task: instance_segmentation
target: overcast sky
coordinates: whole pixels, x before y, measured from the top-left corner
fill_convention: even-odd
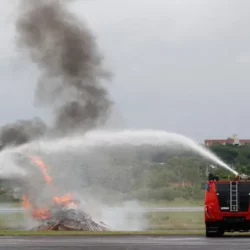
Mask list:
[[[183,134],[199,140],[206,138],[223,138],[237,132],[240,137],[250,137],[250,31],[250,0],[127,0],[78,0],[71,6],[77,14],[86,20],[96,36],[99,45],[106,59],[107,65],[114,75],[113,81],[110,85],[110,93],[114,102],[119,126],[130,128],[141,128],[162,129]],[[30,118],[37,114],[48,120],[50,113],[46,110],[37,110],[33,104],[34,89],[37,73],[31,66],[21,61],[14,44],[13,17],[15,7],[6,0],[2,0],[1,7],[0,30],[1,34],[0,47],[0,82],[1,86],[0,99],[0,124],[23,118]]]

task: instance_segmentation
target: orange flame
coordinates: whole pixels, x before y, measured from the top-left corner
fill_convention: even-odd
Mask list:
[[[23,202],[23,206],[26,210],[27,209],[31,207],[31,205],[26,195],[23,195],[22,198]]]
[[[32,216],[37,219],[44,219],[46,220],[50,218],[50,213],[48,209],[46,208],[39,208],[37,209],[33,209],[32,212]]]
[[[31,208],[32,210],[32,214],[33,218],[40,220],[43,219],[47,220],[51,217],[50,210],[47,208],[34,208],[33,206],[28,199],[27,195],[23,195],[22,197],[23,203],[23,207],[26,209]],[[46,182],[46,183],[51,184],[52,182],[52,178],[48,173],[48,166],[38,157],[33,156],[29,158],[37,165],[38,165],[43,175]],[[76,201],[75,203],[71,194],[68,193],[62,196],[55,196],[54,195],[53,200],[56,205],[68,206],[72,205],[77,206]]]
[[[72,205],[76,206],[77,205],[73,200],[73,198],[71,194],[66,194],[60,197],[61,196],[55,196],[53,199],[56,204],[61,205],[67,206]]]
[[[42,172],[46,182],[49,184],[52,182],[52,178],[51,177],[48,173],[48,169],[47,171],[48,168],[46,164],[38,157],[30,157],[33,162],[38,165]]]
[[[44,208],[33,208],[32,204],[29,201],[27,197],[27,195],[23,195],[22,198],[23,202],[23,206],[26,210],[27,209],[31,208],[32,210],[32,216],[37,219],[49,219],[50,215],[50,213],[48,209]]]

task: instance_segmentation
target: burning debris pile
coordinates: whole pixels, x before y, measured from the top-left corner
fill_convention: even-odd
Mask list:
[[[31,214],[32,218],[39,222],[41,224],[31,230],[40,230],[44,231],[51,230],[59,230],[63,231],[67,230],[78,231],[110,231],[107,225],[102,222],[97,223],[84,211],[80,207],[78,202],[74,199],[73,194],[66,194],[62,196],[56,196],[52,197],[52,204],[45,207],[41,207],[34,205],[36,202],[31,202],[29,197],[36,197],[36,195],[32,194],[29,191],[29,195],[26,194],[22,196],[23,203],[23,207]],[[45,183],[49,184],[54,190],[52,181],[52,177],[48,173],[46,164],[38,157],[31,157],[32,162],[36,164],[42,172],[44,179]]]
[[[37,227],[32,229],[35,230],[40,230],[44,231],[57,230],[68,231],[66,230],[79,231],[109,231],[109,228],[103,223],[102,222],[98,223],[92,220],[92,219],[88,214],[81,210],[76,208],[63,207],[59,208],[56,208],[52,209],[51,213],[51,217],[46,220],[45,220]]]

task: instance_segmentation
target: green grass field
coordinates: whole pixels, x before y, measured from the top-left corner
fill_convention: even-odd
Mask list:
[[[203,212],[152,212],[145,215],[148,221],[148,225],[146,230],[153,231],[168,231],[172,230],[177,231],[181,230],[188,231],[193,230],[195,231],[204,230],[204,225]],[[26,217],[21,213],[15,213],[13,214],[5,214],[0,216],[0,230],[14,230],[23,224],[25,224]]]
[[[179,231],[183,232],[186,231],[190,232],[192,231],[196,232],[199,231],[204,232],[204,225],[203,212],[153,212],[146,214],[148,225],[146,230],[156,232],[166,232],[167,234],[171,231]],[[22,213],[16,213],[12,214],[0,214],[0,230],[7,230],[10,232],[12,232],[8,230],[14,230],[18,228],[24,224],[26,219]],[[143,205],[147,207],[174,207],[195,206],[199,206],[203,203],[199,201],[185,200],[181,199],[177,199],[172,202],[168,202],[164,201],[156,203],[144,203]],[[15,203],[15,207],[17,207],[19,203]],[[81,233],[83,232],[77,232],[77,234]],[[36,232],[31,233],[36,234]],[[37,232],[39,234],[42,232]],[[30,232],[27,233],[30,234]]]
[[[184,230],[204,230],[204,225],[203,212],[151,212],[146,215],[148,224],[147,230],[154,231]],[[21,227],[22,225],[26,224],[25,221],[26,219],[22,213],[16,213],[12,214],[0,214],[0,230],[14,230]],[[203,201],[199,201],[179,199],[175,199],[174,201],[170,202],[164,201],[143,203],[142,205],[146,207],[183,207],[202,206]],[[16,207],[20,206],[20,203],[14,203],[12,207]]]
[[[23,225],[25,219],[26,219],[23,213],[12,213],[10,214],[1,214],[0,217],[0,230],[13,229],[15,229]]]
[[[50,235],[189,235],[187,234],[196,235],[204,235],[203,214],[202,212],[155,212],[146,214],[148,221],[148,229],[144,232],[91,232],[57,231],[46,232],[40,231],[16,231],[16,227],[21,226],[25,222],[26,218],[22,213],[6,214],[0,215],[0,236],[6,235],[13,236],[20,236],[31,235],[35,236]]]
[[[203,212],[174,212],[170,211],[172,212],[155,212],[149,213],[147,214],[148,222],[148,230],[204,230],[204,216]]]
[[[165,201],[167,200],[159,201],[154,201],[144,202],[141,204],[147,207],[190,207],[203,206],[203,200],[187,200],[180,198],[178,198],[173,201]]]

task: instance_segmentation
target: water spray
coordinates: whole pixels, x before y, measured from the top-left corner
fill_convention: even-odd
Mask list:
[[[49,154],[73,152],[87,152],[99,148],[103,148],[123,146],[127,146],[134,147],[146,145],[159,146],[168,146],[175,147],[173,146],[183,147],[192,151],[228,170],[235,175],[239,175],[239,173],[230,167],[214,154],[210,151],[189,138],[179,134],[166,132],[167,131],[147,130],[131,130],[113,131],[97,130],[88,132],[84,135],[78,135],[56,139],[41,139],[7,150],[8,153],[23,153],[27,154],[30,152],[40,152]],[[0,154],[0,162],[5,159],[3,159]]]
[[[133,147],[138,146],[148,145],[157,146],[177,146],[186,148],[197,153],[206,159],[210,160],[233,173],[233,174],[238,175],[238,172],[233,169],[225,163],[213,153],[197,143],[193,140],[189,138],[179,134],[163,131],[157,130],[131,130],[113,131],[98,130],[94,131],[91,131],[82,136],[80,135],[76,135],[71,137],[67,137],[56,140],[39,140],[25,145],[16,149],[19,151],[25,151],[31,149],[40,150],[43,152],[52,153],[70,151],[76,152],[80,150],[90,150],[94,148],[103,147],[110,147],[125,146],[125,145]]]

